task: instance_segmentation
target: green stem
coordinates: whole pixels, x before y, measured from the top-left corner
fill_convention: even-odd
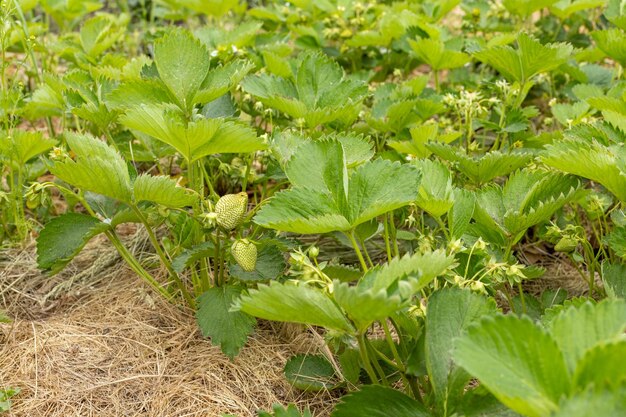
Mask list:
[[[253,162],[253,155],[255,154],[250,154],[250,155],[246,160],[246,169],[242,183],[242,192],[245,192],[247,188],[248,182],[248,178],[251,170],[251,166]]]
[[[139,208],[133,204],[130,204],[130,207],[137,216],[146,229],[150,241],[161,261],[173,279],[190,307],[195,309],[195,302],[189,293],[185,285],[182,281],[178,274],[174,269],[166,254],[163,250],[157,238],[145,217]]]
[[[435,221],[436,221],[439,226],[447,241],[450,241],[450,236],[448,232],[447,228],[445,224],[441,218],[434,216]]]
[[[366,347],[369,351],[371,355],[370,358],[373,358],[372,363],[374,368],[378,374],[383,384],[387,386],[390,384],[385,373],[381,366],[376,358],[377,354],[376,355],[376,350],[373,346],[368,338],[364,338],[364,340]]]
[[[508,303],[511,310],[511,312],[516,313],[514,304],[509,290],[506,285],[505,283],[502,288]]]
[[[391,233],[391,237],[393,245],[394,257],[399,257],[399,249],[397,239],[397,230],[394,221],[393,211],[389,213],[389,222]]]
[[[359,351],[364,368],[370,379],[373,384],[378,385],[380,384],[373,368],[372,367],[367,350],[367,347],[365,343],[366,338],[364,334],[360,334],[358,337],[358,341]]]
[[[388,262],[389,262],[393,259],[391,251],[389,231],[388,217],[386,214],[384,217],[384,238],[387,257]]]
[[[359,241],[363,250],[363,252],[367,261],[368,261],[369,266],[373,269],[374,265],[371,258],[369,254],[364,240],[359,237]]]
[[[214,282],[216,286],[221,286],[221,279],[223,266],[222,257],[220,232],[218,228],[216,232],[215,247],[216,248],[215,255],[214,278]]]
[[[520,296],[521,303],[522,307],[522,314],[526,314],[527,312],[525,298],[522,286],[521,279],[520,282],[517,283],[518,289]]]
[[[18,15],[20,19],[22,30],[25,38],[23,42],[24,47],[31,61],[37,77],[39,83],[43,85],[44,83],[43,75],[39,68],[38,63],[32,48],[28,43],[30,39],[30,33],[28,29],[28,23],[25,17],[22,9],[19,0],[13,0]],[[53,138],[56,136],[52,122],[51,117],[46,117],[46,122],[50,137]]]
[[[133,255],[127,249],[113,230],[105,232],[105,234],[121,256],[134,272],[141,277],[154,289],[165,298],[169,301],[174,297],[167,289],[160,285],[152,275],[144,269]]]
[[[352,229],[349,233],[345,233],[345,234],[349,239],[351,243],[360,262],[362,268],[364,272],[367,272],[369,269],[362,254],[358,244],[354,236],[354,229]]]
[[[419,398],[419,390],[416,390],[415,384],[411,384],[406,374],[406,369],[397,349],[396,345],[392,337],[388,324],[386,320],[382,320],[381,324],[385,334],[385,337],[389,346],[395,361],[399,369],[401,376],[406,388],[411,390],[415,398]]]

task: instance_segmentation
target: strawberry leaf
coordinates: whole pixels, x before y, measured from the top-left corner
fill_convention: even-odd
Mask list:
[[[253,129],[241,123],[222,119],[201,119],[185,124],[180,115],[164,106],[144,105],[129,110],[120,118],[120,122],[127,127],[151,136],[173,147],[188,161],[193,162],[205,156],[218,153],[241,153],[252,152],[266,148],[262,140],[258,138]]]
[[[189,190],[178,186],[174,180],[166,176],[151,176],[147,174],[142,174],[137,177],[133,184],[133,194],[136,202],[143,201],[148,201],[168,207],[173,208],[180,208],[192,205],[196,198]]]
[[[207,50],[200,42],[187,31],[181,29],[177,29],[170,32],[156,42],[154,46],[154,60],[160,78],[175,98],[182,109],[191,109],[194,103],[194,99],[208,73],[210,66],[210,58]]]
[[[239,310],[254,316],[268,320],[315,325],[343,332],[352,333],[354,329],[350,323],[329,296],[321,290],[304,284],[296,285],[288,282],[283,284],[273,281],[268,285],[261,285],[256,289],[250,290],[248,294],[243,294],[235,304],[234,309]]]
[[[125,202],[131,202],[131,191],[130,176],[126,163],[119,153],[105,143],[90,135],[84,135],[72,133],[66,133],[65,137],[70,148],[76,155],[76,161],[69,159],[65,161],[56,162],[51,169],[52,173],[62,180],[85,191],[90,191],[100,194]]]
[[[109,229],[111,226],[103,222],[94,217],[77,213],[67,213],[53,219],[43,228],[37,240],[37,262],[39,268],[51,274],[55,274],[62,270],[80,251],[87,243],[93,237]]]
[[[432,414],[419,402],[395,389],[378,385],[372,385],[370,386],[364,386],[358,391],[353,392],[343,397],[331,415],[331,417],[386,417],[390,416],[399,417],[432,417]]]
[[[560,398],[569,392],[570,382],[565,360],[554,339],[526,316],[521,318],[511,315],[505,316],[500,315],[493,317],[485,317],[478,323],[470,327],[465,335],[458,339],[453,357],[458,364],[475,377],[504,404],[520,414],[531,417],[539,417],[548,415],[557,410]]]
[[[210,337],[213,345],[220,345],[222,352],[232,359],[237,355],[246,342],[248,337],[252,332],[256,323],[255,319],[244,312],[238,311],[231,311],[231,306],[233,301],[241,292],[240,288],[232,286],[211,288],[200,296],[198,300],[198,309],[196,315],[197,321],[204,337]]]

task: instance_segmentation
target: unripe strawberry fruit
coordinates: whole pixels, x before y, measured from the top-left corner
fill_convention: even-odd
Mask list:
[[[237,194],[228,194],[221,197],[215,205],[215,213],[217,214],[216,221],[219,226],[227,230],[231,230],[240,225],[244,218],[247,210],[248,197],[246,192],[242,192]]]
[[[241,239],[234,242],[231,248],[231,254],[235,260],[243,270],[249,272],[254,271],[256,266],[257,258],[257,247],[251,242],[247,239]]]

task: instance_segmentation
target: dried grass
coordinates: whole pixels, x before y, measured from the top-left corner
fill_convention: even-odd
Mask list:
[[[35,268],[33,249],[6,252],[0,262],[0,284],[3,306],[16,321],[0,327],[0,386],[22,388],[8,415],[17,417],[124,416],[152,416],[156,417],[213,416],[229,413],[239,416],[255,416],[258,409],[269,409],[273,403],[296,402],[301,408],[310,407],[315,416],[327,416],[336,400],[330,393],[304,394],[291,388],[282,375],[282,368],[290,355],[315,350],[320,344],[306,332],[292,332],[288,336],[264,322],[233,363],[208,341],[201,338],[194,320],[188,313],[154,296],[119,260],[106,244],[96,241],[74,262],[69,270],[54,278],[44,277]]]

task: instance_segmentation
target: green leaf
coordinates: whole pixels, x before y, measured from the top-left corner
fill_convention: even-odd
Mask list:
[[[295,86],[300,100],[308,107],[312,108],[317,107],[317,104],[324,99],[324,95],[328,93],[328,89],[336,83],[340,83],[344,75],[341,67],[324,55],[306,55],[300,64],[297,71],[295,80],[296,82]]]
[[[312,417],[311,413],[307,409],[301,414],[294,404],[290,404],[286,409],[280,405],[276,404],[273,407],[273,413],[271,414],[263,411],[259,411],[258,417]]]
[[[254,222],[264,227],[272,228],[283,231],[307,234],[325,233],[333,231],[349,230],[351,226],[348,220],[341,214],[330,194],[318,192],[307,188],[293,188],[276,194],[267,203],[263,205],[254,218]]]
[[[18,167],[22,167],[31,159],[51,149],[57,142],[55,139],[44,138],[41,132],[31,132],[15,129],[10,135],[5,132],[0,132],[0,156],[4,156]]]
[[[589,387],[599,390],[603,388],[610,388],[617,389],[626,386],[626,367],[620,365],[626,356],[626,340],[623,339],[599,344],[588,350],[578,363],[574,373],[574,378],[577,388],[582,389]]]
[[[445,255],[444,251],[439,250],[422,254],[406,255],[402,258],[396,258],[387,264],[371,269],[356,286],[352,286],[347,283],[334,282],[334,298],[356,325],[358,331],[363,332],[375,321],[382,320],[392,316],[410,302],[415,294],[423,288],[437,276],[442,275],[453,262],[455,257]]]
[[[597,30],[592,32],[591,35],[596,42],[599,49],[605,53],[610,57],[619,63],[622,67],[626,66],[626,35],[622,30],[615,28],[604,30]]]
[[[479,387],[467,391],[463,396],[461,404],[454,409],[458,412],[457,413],[465,417],[521,417],[520,414],[514,412],[498,401],[492,394],[488,392],[482,387],[478,386]]]
[[[324,291],[305,285],[294,285],[290,283],[281,284],[273,281],[268,285],[260,285],[257,289],[250,290],[248,294],[244,294],[237,302],[235,308],[257,317],[269,320],[307,324],[315,325],[343,332],[352,333],[354,329],[338,307],[334,303]]]
[[[623,299],[626,298],[626,265],[622,264],[609,263],[607,260],[602,265],[602,277],[605,287],[608,296],[612,298],[619,298]]]
[[[305,391],[317,391],[332,390],[337,386],[338,382],[335,375],[335,371],[331,363],[323,355],[312,355],[306,354],[292,356],[285,365],[284,371],[287,381],[296,388]]]
[[[420,174],[415,167],[380,159],[364,163],[357,167],[348,178],[346,162],[342,145],[336,138],[322,141],[308,142],[299,147],[286,166],[286,171],[295,188],[277,193],[259,210],[254,220],[258,225],[298,233],[324,233],[332,231],[347,231],[382,214],[407,205],[415,199],[420,178]]]
[[[565,360],[555,341],[544,331],[527,317],[521,318],[512,315],[506,316],[501,315],[493,317],[485,317],[477,324],[469,328],[465,336],[459,339],[453,356],[457,364],[464,368],[503,403],[515,411],[529,417],[544,417],[557,410],[559,399],[570,391],[569,377]]]
[[[611,231],[605,234],[602,240],[617,256],[623,259],[626,258],[626,227],[622,226],[615,226]]]
[[[621,29],[626,31],[626,10],[624,10],[621,0],[609,0],[607,7],[603,15],[611,22]]]
[[[375,321],[387,319],[403,307],[402,298],[397,294],[388,294],[385,289],[364,288],[359,286],[351,286],[347,283],[341,283],[335,280],[333,297],[337,303],[346,313],[355,325],[359,333],[364,333]]]
[[[120,122],[127,127],[149,135],[173,147],[189,162],[193,162],[205,156],[220,153],[244,153],[257,151],[266,148],[262,140],[255,133],[253,129],[242,123],[220,119],[200,119],[185,125],[179,115],[171,111],[167,111],[167,107],[150,105],[143,105],[129,110],[120,118]]]
[[[419,191],[416,201],[417,205],[434,217],[440,217],[449,211],[452,207],[454,203],[452,181],[450,171],[441,162],[424,159],[416,162],[417,167],[421,170],[423,180],[420,184]]]
[[[100,14],[85,21],[79,33],[81,45],[86,54],[93,58],[100,56],[103,52],[111,47],[124,36],[126,23],[128,23],[128,18],[122,14],[117,20],[115,16],[108,14]]]
[[[426,320],[426,363],[430,383],[433,388],[438,408],[441,412],[453,409],[463,394],[463,390],[471,377],[454,363],[452,355],[453,342],[462,335],[469,325],[475,322],[484,315],[496,312],[496,306],[493,300],[478,295],[470,291],[457,288],[444,288],[432,294],[429,299]]]
[[[175,29],[154,43],[154,61],[158,70],[159,76],[183,109],[191,109],[194,102],[194,97],[200,88],[209,70],[210,64],[210,57],[205,47],[187,31],[180,29]]]
[[[184,271],[184,269],[190,266],[194,263],[200,259],[209,257],[214,256],[215,252],[215,248],[213,242],[207,241],[209,242],[204,242],[184,251],[179,255],[173,259],[172,266],[176,272],[180,273]]]
[[[331,417],[411,417],[433,417],[423,405],[410,397],[395,389],[372,384],[371,386],[364,386],[358,391],[349,394],[343,397],[332,413]]]
[[[133,189],[134,197],[136,202],[144,201],[148,201],[168,207],[173,208],[180,208],[192,205],[196,198],[191,191],[185,188],[177,186],[176,181],[166,176],[153,176],[146,174],[142,174],[137,177],[133,184]]]
[[[448,225],[451,237],[457,239],[461,238],[463,234],[467,231],[474,213],[476,200],[474,192],[464,189],[454,189],[454,203],[448,214]]]
[[[579,123],[582,118],[586,115],[590,107],[589,104],[584,101],[580,101],[572,103],[559,103],[554,105],[551,109],[553,115],[562,125],[566,126],[575,124]]]
[[[590,389],[573,397],[565,398],[561,401],[559,411],[550,417],[590,417],[607,416],[616,417],[626,415],[626,388],[612,392],[600,391]]]
[[[623,334],[626,329],[626,303],[622,300],[605,300],[597,304],[586,303],[581,306],[571,306],[552,319],[548,326],[550,332],[564,354],[569,370],[573,373],[579,361],[587,351],[599,343],[612,340]]]
[[[506,9],[511,13],[525,18],[529,16],[533,13],[540,10],[551,6],[559,0],[503,0],[503,4]]]
[[[282,78],[273,75],[263,74],[244,79],[242,83],[244,90],[254,96],[264,104],[277,109],[295,119],[303,118],[309,127],[313,127],[338,120],[344,123],[355,119],[358,114],[357,106],[361,103],[367,93],[367,88],[362,82],[346,77],[339,65],[327,56],[320,54],[306,54],[298,61],[296,71],[293,78],[289,77]]]
[[[12,402],[11,398],[20,393],[22,391],[18,386],[14,388],[4,388],[0,389],[0,412],[5,412],[11,410]]]
[[[474,183],[480,185],[488,182],[495,178],[506,175],[525,166],[533,159],[533,155],[528,152],[519,152],[503,153],[499,151],[492,151],[478,158],[472,157],[457,149],[442,143],[431,143],[426,145],[427,148],[438,156],[444,159],[455,163],[458,170],[469,178]]]
[[[443,274],[454,262],[454,256],[446,254],[444,250],[436,250],[422,254],[417,253],[412,255],[408,254],[401,258],[394,258],[389,263],[370,269],[365,275],[359,284],[364,288],[368,288],[377,291],[383,289],[388,289],[395,285],[401,280],[406,280],[405,285],[408,284],[408,292],[406,296],[409,296],[420,290],[430,283],[435,278]]]
[[[4,311],[0,310],[0,323],[11,323],[12,321],[12,320]]]
[[[510,240],[515,244],[527,229],[544,221],[549,220],[552,215],[566,203],[574,198],[580,185],[576,178],[557,173],[549,173],[525,169],[512,174],[502,189],[496,186],[487,186],[477,192],[477,197],[474,215],[476,222],[499,234],[503,240]]]
[[[305,187],[320,192],[332,194],[341,211],[345,207],[347,195],[347,181],[348,177],[343,148],[340,142],[333,140],[315,142],[307,142],[301,145],[285,166],[285,173],[294,187]]]
[[[551,12],[562,20],[564,20],[576,13],[585,10],[593,9],[604,6],[607,2],[604,0],[557,0],[550,8]]]
[[[74,213],[68,213],[52,219],[42,230],[37,240],[37,262],[39,268],[51,274],[56,274],[66,266],[81,250],[91,238],[108,230],[110,226],[94,217],[82,214]]]
[[[105,96],[106,103],[109,108],[124,110],[130,109],[144,105],[149,105],[156,106],[162,103],[170,102],[171,98],[167,89],[159,79],[134,79],[123,82],[114,90]]]
[[[464,53],[458,51],[447,49],[443,41],[439,39],[420,38],[420,39],[407,41],[418,58],[430,66],[434,70],[451,69],[461,67],[470,61],[470,56]]]
[[[514,49],[509,46],[497,46],[477,52],[473,55],[479,60],[493,67],[511,81],[516,81],[522,83],[526,83],[533,77],[538,74],[549,71],[558,67],[566,61],[572,52],[572,46],[567,44],[553,44],[543,45],[538,41],[523,32],[518,35],[517,39],[518,49]],[[516,0],[511,0],[511,3],[527,4],[529,2],[520,2]]]
[[[241,294],[241,289],[233,286],[211,288],[201,295],[198,300],[198,309],[196,315],[197,321],[204,337],[210,337],[213,345],[220,345],[222,352],[232,359],[237,355],[246,342],[248,337],[252,332],[256,323],[255,319],[244,312],[238,311],[231,311],[232,302]]]
[[[115,150],[100,140],[90,135],[84,135],[73,133],[65,133],[66,139],[69,146],[76,155],[76,161],[68,160],[55,163],[51,170],[58,178],[84,191],[90,191],[100,194],[125,202],[130,202],[131,196],[130,176],[125,162]]]
[[[379,159],[366,163],[357,168],[349,180],[348,193],[349,219],[353,227],[383,214],[407,205],[415,200],[417,194],[417,190],[421,177],[420,173],[413,167],[409,165],[391,162],[382,159]]]
[[[416,156],[420,158],[428,158],[433,152],[425,145],[429,142],[438,142],[449,143],[457,139],[461,135],[457,132],[454,132],[446,134],[438,134],[438,126],[433,123],[425,123],[416,127],[412,127],[410,130],[411,140],[407,141],[390,140],[386,143],[391,147],[399,152]]]
[[[203,82],[200,91],[197,92],[193,100],[194,104],[199,103],[208,103],[226,94],[230,89],[239,84],[244,77],[252,70],[253,66],[249,61],[239,61],[233,61],[224,65],[211,70]]]
[[[590,141],[584,141],[576,139],[565,139],[547,146],[546,151],[541,157],[542,162],[551,167],[595,181],[601,184],[623,202],[626,201],[626,178],[618,167],[618,157],[612,147],[605,146],[594,140]]]

